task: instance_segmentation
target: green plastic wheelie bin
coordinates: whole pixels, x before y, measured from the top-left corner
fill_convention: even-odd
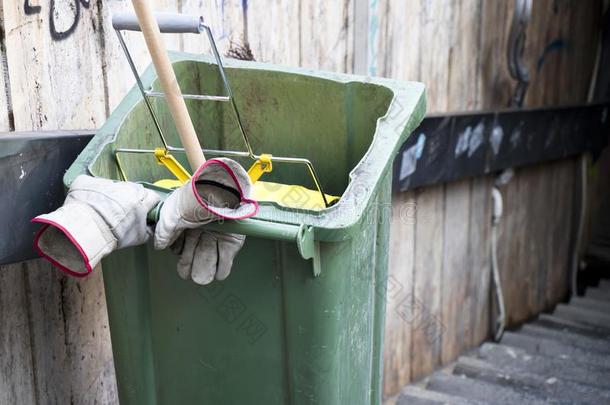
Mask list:
[[[102,264],[119,396],[122,405],[185,404],[381,404],[382,340],[383,336],[387,271],[392,161],[399,147],[422,120],[425,110],[424,86],[419,83],[319,72],[230,59],[225,65],[242,118],[255,149],[276,155],[309,157],[314,165],[327,193],[342,197],[336,205],[320,211],[299,210],[263,202],[257,216],[249,220],[205,225],[218,230],[246,234],[246,241],[227,280],[202,286],[181,279],[176,272],[177,257],[169,251],[155,251],[151,244],[113,252]],[[141,95],[135,87],[123,100],[64,176],[66,187],[79,174],[143,182],[146,186],[169,175],[149,154],[121,155],[122,172],[117,166],[117,148],[150,149],[161,145]],[[203,146],[221,150],[243,150],[242,138],[227,104],[187,100],[187,105]],[[221,94],[222,82],[213,58],[182,53],[169,54],[184,93]],[[265,180],[311,186],[311,178],[304,167],[276,164]],[[174,144],[180,144],[163,99],[151,99],[168,138]],[[159,90],[152,67],[141,76],[144,85]],[[184,155],[175,155],[185,165]]]

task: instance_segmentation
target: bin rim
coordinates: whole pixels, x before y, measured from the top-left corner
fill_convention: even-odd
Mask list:
[[[374,196],[384,175],[390,170],[394,157],[403,143],[424,118],[426,106],[425,86],[421,83],[402,81],[379,77],[373,77],[300,68],[267,63],[223,58],[224,69],[259,70],[305,76],[332,81],[343,84],[362,83],[380,86],[390,90],[392,97],[385,114],[377,118],[374,134],[366,152],[349,173],[349,182],[338,203],[324,210],[316,211],[287,208],[274,203],[263,202],[255,219],[259,221],[295,225],[306,225],[315,228],[315,239],[321,241],[338,241],[348,239],[355,228],[364,220],[378,220],[377,211],[372,212],[369,203]],[[83,174],[95,176],[92,166],[107,145],[114,142],[122,125],[129,112],[143,100],[135,84],[114,110],[103,125],[64,175],[64,184],[67,188],[78,175]],[[215,60],[211,56],[169,51],[169,55],[171,63],[184,62],[200,62],[216,65]],[[145,87],[150,87],[157,78],[153,65],[149,65],[140,78]],[[391,207],[371,207],[375,209],[389,210]]]

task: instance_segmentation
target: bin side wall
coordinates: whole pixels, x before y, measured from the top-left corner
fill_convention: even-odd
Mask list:
[[[177,258],[168,252],[158,252],[149,247],[131,248],[118,252],[105,260],[104,268],[115,360],[121,404],[166,403],[249,403],[282,404],[339,403],[378,405],[382,401],[380,384],[389,230],[390,175],[385,173],[376,198],[370,203],[371,219],[364,222],[350,240],[334,243],[322,243],[320,247],[322,274],[314,278],[311,261],[303,261],[293,243],[249,238],[233,265],[231,276],[227,280],[202,287],[178,277],[175,270]]]

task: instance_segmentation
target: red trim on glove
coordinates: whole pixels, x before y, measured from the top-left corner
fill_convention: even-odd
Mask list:
[[[257,201],[246,198],[244,198],[243,191],[237,178],[232,169],[223,161],[216,159],[209,159],[200,166],[192,177],[191,182],[191,187],[196,198],[200,205],[217,216],[223,219],[237,220],[249,218],[257,214],[259,206]],[[240,196],[241,203],[254,204],[254,212],[238,217],[228,217],[219,213],[213,209],[202,199],[197,190],[195,184],[200,175],[202,170],[212,164],[219,164],[229,173],[238,189]]]
[[[68,230],[56,222],[46,219],[35,218],[30,221],[33,223],[40,223],[44,225],[36,232],[34,239],[34,248],[40,256],[48,261],[54,266],[68,274],[74,277],[81,278],[89,275],[92,271],[89,261],[89,259],[81,245],[76,240],[68,231]],[[39,245],[39,240],[43,233],[49,226],[53,226],[60,230],[72,243],[77,249],[81,255],[82,255],[87,272],[85,273],[81,272],[77,272],[66,267],[44,252],[42,250]]]

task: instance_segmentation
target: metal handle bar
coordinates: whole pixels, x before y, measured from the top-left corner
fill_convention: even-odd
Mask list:
[[[156,12],[154,15],[160,29],[161,33],[193,33],[198,34],[204,31],[204,21],[202,16],[174,13]],[[137,31],[141,31],[140,26],[135,13],[127,12],[113,13],[112,20],[112,25],[115,30]]]

